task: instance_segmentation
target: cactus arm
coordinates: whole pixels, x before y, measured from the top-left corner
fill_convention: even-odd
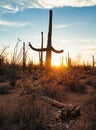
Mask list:
[[[38,48],[34,48],[29,41],[29,46],[32,50],[37,51],[46,51],[48,49],[44,48],[40,49]]]
[[[63,53],[65,51],[63,50],[57,50],[52,47],[51,46],[51,50],[56,53]]]

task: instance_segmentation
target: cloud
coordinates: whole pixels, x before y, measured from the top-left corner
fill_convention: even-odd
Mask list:
[[[58,29],[66,28],[74,25],[80,25],[81,23],[81,25],[85,24],[85,25],[89,23],[84,23],[78,22],[76,23],[66,24],[54,25],[53,28]]]
[[[2,0],[4,1],[0,1],[0,14],[9,13],[15,13],[19,11],[23,11],[24,9],[33,8],[42,8],[42,5],[39,5],[39,4],[38,0]]]
[[[4,13],[8,12],[13,13],[15,13],[19,11],[19,8],[17,4],[12,5],[14,4],[8,2],[7,1],[7,0],[6,0],[6,1],[6,2],[2,1],[4,2],[0,2],[0,11]]]
[[[49,0],[51,1],[47,0],[38,0],[38,2],[42,5],[44,6],[42,7],[49,8],[58,7],[69,6],[78,7],[87,6],[91,6],[96,5],[96,0]]]
[[[52,27],[56,29],[60,29],[65,28],[70,26],[68,25],[66,25],[62,24],[60,25],[55,25]]]
[[[66,6],[79,7],[88,6],[92,6],[96,5],[96,0],[3,0],[1,1],[0,2],[0,12],[3,13],[9,12],[11,13],[15,13],[19,11],[21,11],[25,9],[32,8],[47,8],[62,7]]]
[[[27,25],[29,23],[27,22],[23,23],[17,22],[12,22],[8,21],[0,20],[0,26],[4,26],[17,27],[23,27]]]

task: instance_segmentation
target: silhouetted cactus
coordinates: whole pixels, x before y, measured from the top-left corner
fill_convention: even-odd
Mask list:
[[[43,62],[43,51],[39,52],[39,56],[40,66],[42,70]],[[43,49],[43,32],[41,32],[41,49]]]
[[[25,42],[23,42],[23,71],[25,71],[26,65],[26,57],[25,46]]]
[[[68,56],[66,60],[68,67],[71,67],[71,58],[69,57],[69,53],[68,51]]]
[[[93,69],[95,65],[95,61],[94,58],[95,60],[94,56],[95,55],[92,56],[93,62]]]
[[[57,51],[59,50],[55,50],[52,46],[51,38],[52,36],[52,10],[50,10],[49,21],[49,26],[48,37],[47,44],[47,48],[38,48],[38,49],[33,47],[30,43],[29,41],[29,44],[30,48],[34,50],[35,51],[36,51],[40,52],[41,50],[41,52],[46,51],[46,66],[49,67],[51,66],[51,53],[52,51],[56,53],[62,53],[63,51],[64,50]]]

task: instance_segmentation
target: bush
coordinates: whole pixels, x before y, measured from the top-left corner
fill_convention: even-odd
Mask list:
[[[14,87],[16,84],[16,80],[10,80],[9,84],[14,88]]]
[[[6,82],[6,76],[0,76],[0,83],[5,82]]]
[[[96,80],[95,76],[91,76],[93,77],[88,77],[86,80],[86,84],[92,86],[96,88]]]
[[[63,99],[63,101],[65,96],[67,96],[65,94],[64,87],[55,85],[53,84],[54,85],[49,86],[51,85],[46,85],[43,90],[43,95],[44,95],[57,100],[60,101]]]
[[[85,93],[86,91],[86,86],[81,83],[79,82],[81,81],[75,80],[69,80],[68,85],[67,83],[67,88],[65,88],[69,90],[69,91],[81,93]]]
[[[0,89],[0,94],[8,94],[9,93],[8,86],[1,86]]]
[[[6,119],[6,116],[4,112],[2,106],[0,109],[0,127],[2,127],[3,126]]]
[[[27,96],[24,100],[22,100],[15,113],[13,117],[14,117],[13,120],[14,118],[14,123],[18,125],[17,126],[21,129],[19,130],[45,130],[45,126],[44,122],[46,121],[45,114],[46,111],[44,111],[44,104],[39,100],[37,100],[33,101],[33,98]]]

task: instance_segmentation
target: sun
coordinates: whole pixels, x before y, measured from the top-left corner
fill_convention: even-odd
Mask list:
[[[52,55],[51,65],[54,66],[58,66],[59,68],[60,64],[60,56],[54,55]]]

